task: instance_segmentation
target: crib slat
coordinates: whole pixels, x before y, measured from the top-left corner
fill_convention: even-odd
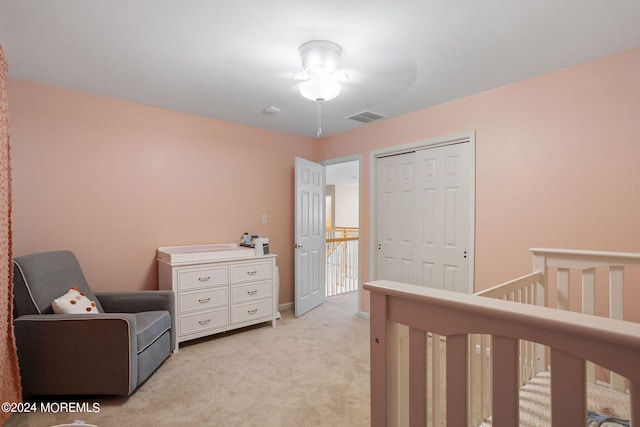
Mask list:
[[[451,335],[447,337],[446,350],[446,392],[447,426],[456,427],[467,425],[468,413],[468,397],[467,382],[468,360],[468,335]]]
[[[393,386],[388,383],[389,388],[398,398],[396,402],[388,402],[387,412],[388,416],[392,416],[398,420],[398,425],[403,426],[408,425],[409,421],[409,385],[410,371],[409,358],[410,346],[409,327],[401,324],[394,324],[395,328],[396,334],[394,339],[396,343],[391,363],[395,366],[394,371],[397,375],[393,379]],[[392,381],[391,376],[387,376],[387,381]],[[388,360],[388,366],[391,366]]]
[[[636,427],[640,426],[640,384],[630,381],[630,411],[631,427]]]
[[[611,266],[609,270],[609,317],[615,319],[624,320],[624,267],[620,266]],[[611,385],[613,389],[621,392],[625,392],[626,385],[625,378],[616,373],[611,372]]]
[[[418,329],[410,328],[409,335],[409,426],[426,426],[426,406],[425,408],[426,397],[426,333]]]
[[[534,256],[534,271],[539,271],[544,273],[540,279],[534,284],[532,299],[534,305],[548,307],[549,305],[549,299],[547,287],[547,274],[546,262],[544,261],[544,257]],[[533,375],[546,370],[548,365],[547,352],[543,345],[533,344],[533,350],[535,354],[534,369]]]
[[[595,269],[588,269],[583,271],[582,272],[582,312],[586,314],[595,315]]]
[[[492,364],[494,368],[493,372],[492,391],[494,405],[492,409],[493,417],[492,426],[499,427],[519,426],[519,389],[518,372],[519,368],[518,359],[518,353],[519,341],[516,339],[494,335],[492,338]]]
[[[582,312],[586,314],[595,315],[595,268],[592,268],[582,271]],[[587,381],[590,383],[595,383],[596,377],[594,364],[589,362],[586,366],[587,372]]]
[[[609,315],[610,318],[622,320],[624,319],[624,308],[623,310],[624,302],[624,267],[618,267],[614,266],[609,268],[609,296],[610,300]]]
[[[586,401],[586,376],[585,361],[571,354],[552,348],[551,351],[551,412],[552,426],[577,426],[586,425],[586,416],[587,412]]]
[[[387,344],[386,333],[386,320],[387,316],[386,303],[386,295],[380,294],[372,293],[370,299],[370,310],[371,314],[370,319],[370,370],[371,414],[371,425],[375,427],[384,427],[387,423],[387,392],[386,377],[387,365],[386,348]]]
[[[570,298],[569,275],[569,269],[558,268],[557,273],[557,308],[564,310],[569,310],[570,306]]]
[[[490,371],[491,369],[489,336],[482,334],[471,334],[469,341],[469,348],[468,352],[470,359],[469,370],[469,388],[471,395],[469,403],[470,407],[470,425],[478,426],[488,417],[491,415],[491,396]]]
[[[441,344],[442,346],[441,336],[434,333],[432,336],[431,368],[432,368],[431,382],[432,390],[431,396],[432,406],[432,415],[430,418],[432,422],[432,425],[437,425],[442,418],[442,414],[440,402],[441,396],[441,373],[440,369],[441,357]]]
[[[487,354],[487,349],[491,349],[491,336],[487,335],[482,335],[481,342],[481,358],[482,368],[481,372],[482,384],[487,384],[482,386],[483,388],[481,392],[482,396],[481,404],[482,406],[482,415],[483,419],[489,417],[491,414],[491,408],[493,400],[490,391],[492,387],[491,377],[492,375],[492,366],[490,358]]]

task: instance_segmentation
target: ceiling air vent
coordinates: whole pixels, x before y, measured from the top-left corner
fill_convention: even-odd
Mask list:
[[[348,117],[346,118],[350,119],[364,123],[368,123],[374,121],[384,118],[386,118],[383,116],[372,112],[366,111],[359,113]]]

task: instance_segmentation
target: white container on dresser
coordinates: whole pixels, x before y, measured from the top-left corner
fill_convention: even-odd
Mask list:
[[[235,244],[212,244],[204,245],[159,247],[158,255],[159,288],[173,290],[175,294],[177,334],[176,352],[178,343],[197,338],[259,323],[270,321],[275,329],[278,303],[274,298],[278,294],[275,272],[276,268],[275,263],[276,255],[271,254],[256,256],[254,249],[242,247]]]

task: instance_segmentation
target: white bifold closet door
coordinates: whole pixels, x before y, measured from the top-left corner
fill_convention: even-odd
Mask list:
[[[431,287],[469,293],[473,290],[469,278],[470,226],[473,215],[473,207],[471,195],[473,184],[472,151],[469,143],[457,143],[377,158],[377,233],[378,239],[377,278],[398,281]]]

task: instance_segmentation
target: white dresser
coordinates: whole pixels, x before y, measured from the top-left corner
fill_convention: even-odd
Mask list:
[[[256,256],[254,249],[241,247],[234,244],[202,245],[162,247],[158,249],[159,288],[173,290],[175,294],[177,335],[176,352],[178,343],[221,332],[269,321],[276,327],[278,285],[276,281],[275,254]]]

